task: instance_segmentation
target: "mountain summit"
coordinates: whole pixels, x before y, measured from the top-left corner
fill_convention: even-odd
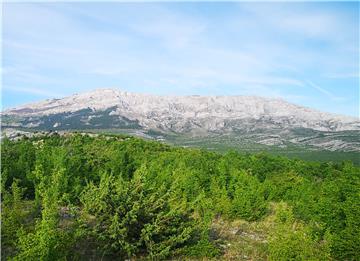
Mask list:
[[[100,129],[135,129],[145,133],[151,131],[163,135],[180,135],[190,137],[203,137],[222,136],[249,139],[258,144],[285,146],[289,143],[301,143],[333,150],[358,150],[360,142],[352,139],[350,143],[342,138],[344,133],[359,137],[360,125],[359,119],[350,117],[326,113],[289,103],[281,99],[272,99],[253,96],[161,96],[133,93],[110,89],[99,89],[90,92],[74,95],[60,99],[47,100],[10,109],[2,113],[2,123],[4,128],[27,128],[41,130]]]

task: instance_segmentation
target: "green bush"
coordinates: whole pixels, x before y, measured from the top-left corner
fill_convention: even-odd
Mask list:
[[[144,188],[143,177],[140,172],[137,172],[132,180],[128,181],[124,180],[120,175],[116,177],[110,174],[103,173],[99,185],[89,184],[87,188],[82,195],[81,201],[84,206],[85,214],[93,216],[96,221],[96,225],[89,228],[89,232],[101,242],[101,246],[105,255],[113,255],[130,258],[139,254],[148,256],[151,258],[162,259],[170,255],[173,250],[183,246],[186,242],[190,240],[197,231],[197,227],[189,211],[184,212],[178,209],[171,209],[169,203],[170,199],[170,192]]]
[[[327,240],[319,241],[313,237],[313,233],[310,227],[295,219],[292,212],[292,209],[283,203],[280,203],[276,210],[276,217],[274,227],[269,239],[269,259],[274,261],[291,260],[330,260],[330,247],[329,236]]]
[[[251,221],[256,220],[262,217],[266,214],[267,207],[267,203],[264,197],[264,192],[263,185],[254,177],[249,175],[244,172],[236,172],[233,175],[237,176],[233,185],[234,189],[234,193],[232,202],[231,213],[231,217],[236,218],[242,218]]]
[[[269,258],[273,260],[326,260],[330,258],[341,260],[355,260],[360,254],[360,169],[349,162],[339,164],[310,162],[271,156],[263,153],[254,155],[242,154],[233,151],[223,155],[196,149],[179,148],[126,136],[101,136],[93,138],[86,135],[72,134],[65,137],[58,135],[21,140],[16,142],[5,139],[1,141],[1,193],[2,259],[60,260],[70,256],[92,259],[107,256],[112,259],[145,258],[157,260],[175,257],[181,259],[181,255],[197,258],[218,256],[219,250],[209,236],[210,227],[215,217],[230,220],[243,219],[251,222],[259,220],[266,222],[270,204],[279,205],[273,227],[269,232]],[[60,215],[61,209],[75,209],[66,214],[66,218]]]

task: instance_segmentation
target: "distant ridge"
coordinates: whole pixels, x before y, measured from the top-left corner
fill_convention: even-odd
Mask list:
[[[328,133],[349,132],[360,132],[360,122],[357,118],[322,112],[290,103],[281,99],[274,99],[255,96],[201,96],[197,95],[185,96],[162,96],[134,93],[111,89],[98,89],[92,91],[58,99],[47,100],[36,103],[28,104],[7,110],[2,113],[3,127],[8,128],[57,129],[135,129],[143,131],[155,131],[163,134],[184,135],[195,137],[208,137],[212,135],[245,136],[253,135],[255,143],[270,145],[283,145],[288,142],[293,143],[306,142],[306,138]],[[323,136],[326,143],[323,148],[334,150],[340,149],[355,150],[360,146],[352,137],[351,142],[341,139],[328,139],[329,134]],[[310,136],[303,134],[305,129]],[[259,140],[259,135],[265,136]],[[301,130],[301,136],[297,134]]]

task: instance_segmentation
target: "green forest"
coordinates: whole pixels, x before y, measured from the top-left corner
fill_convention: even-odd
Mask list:
[[[42,137],[24,138],[18,141],[1,140],[1,255],[4,260],[277,260],[360,260],[360,168],[349,161],[321,163],[270,155],[265,153],[252,154],[229,151],[223,154],[199,149],[183,148],[123,135],[101,135],[94,137],[79,133],[60,135],[54,134]]]

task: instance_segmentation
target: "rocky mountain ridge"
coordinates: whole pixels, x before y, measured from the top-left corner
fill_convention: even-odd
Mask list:
[[[74,95],[60,99],[54,99],[21,106],[2,112],[2,126],[6,128],[20,128],[64,130],[69,129],[135,129],[143,131],[155,131],[159,133],[175,135],[185,135],[191,137],[232,136],[240,135],[253,139],[255,143],[269,145],[283,145],[289,143],[300,143],[313,145],[324,144],[324,149],[335,150],[360,150],[360,140],[356,139],[360,131],[360,119],[327,113],[289,103],[281,99],[271,99],[254,96],[161,96],[133,93],[110,89],[99,89],[90,92]]]
[[[223,127],[228,123],[235,120],[255,121],[261,120],[291,127],[298,127],[309,128],[322,131],[360,130],[360,121],[355,118],[322,112],[292,104],[280,99],[269,99],[253,96],[160,96],[132,93],[110,89],[100,89],[88,93],[78,94],[60,99],[47,100],[42,102],[25,105],[6,111],[2,114],[28,117],[52,115],[62,113],[73,113],[85,109],[89,109],[93,111],[104,111],[112,107],[114,108],[108,115],[115,115],[124,116],[132,120],[138,120],[143,127],[155,128],[160,127],[172,129],[171,123],[179,132],[183,126],[189,124],[199,124],[209,130],[216,130]]]

